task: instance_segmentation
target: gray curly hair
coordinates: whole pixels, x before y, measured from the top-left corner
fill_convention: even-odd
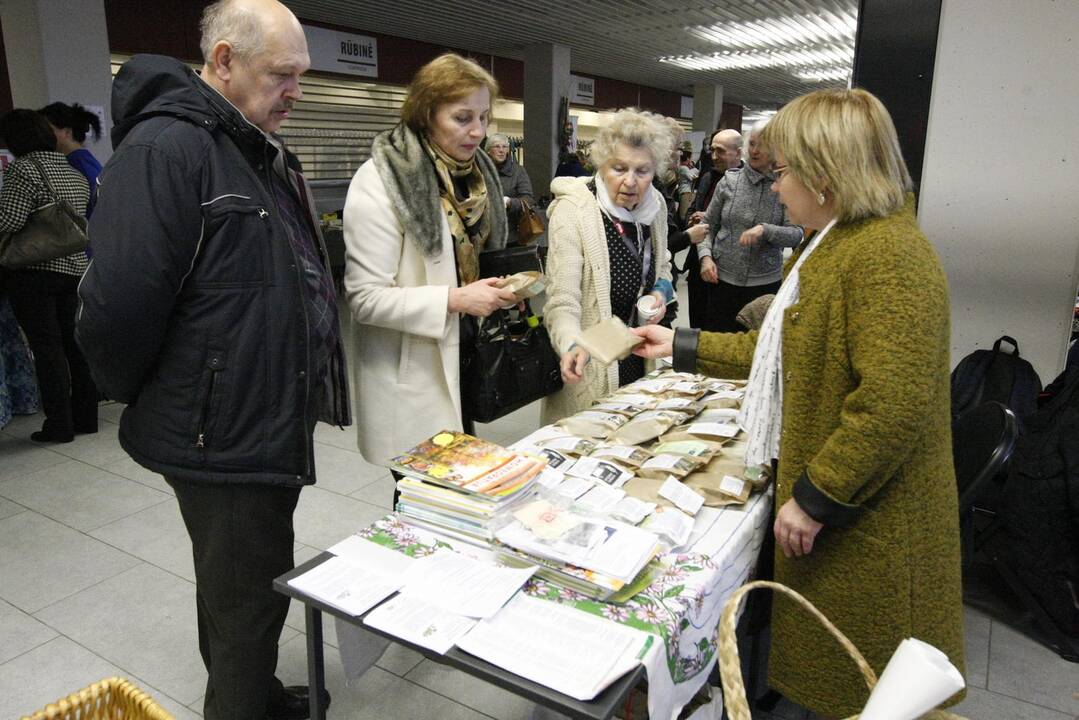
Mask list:
[[[622,144],[632,148],[645,149],[651,154],[656,167],[656,175],[662,175],[669,165],[674,142],[670,128],[662,116],[634,108],[623,108],[616,112],[609,123],[599,131],[595,140],[590,147],[590,157],[597,169],[608,163],[613,155],[617,145]]]

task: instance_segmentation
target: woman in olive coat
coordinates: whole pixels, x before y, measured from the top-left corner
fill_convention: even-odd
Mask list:
[[[958,668],[963,669],[963,621],[956,486],[952,462],[949,403],[949,310],[946,280],[935,252],[916,224],[907,172],[890,117],[875,96],[858,89],[819,91],[799,98],[781,109],[762,136],[777,158],[775,186],[791,220],[817,232],[797,250],[760,331],[715,334],[650,327],[634,330],[648,341],[637,352],[649,357],[674,354],[675,366],[722,377],[750,376],[740,422],[749,436],[748,462],[777,462],[775,579],[805,595],[852,640],[879,674],[902,639],[914,636],[943,650]],[[869,695],[855,666],[833,640],[790,601],[778,598],[773,608],[769,684],[790,699],[826,717],[847,717],[860,711]]]

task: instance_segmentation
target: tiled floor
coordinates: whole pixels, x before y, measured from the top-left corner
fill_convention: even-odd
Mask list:
[[[15,718],[100,678],[122,674],[153,695],[179,720],[200,717],[205,675],[197,648],[191,548],[169,485],[128,458],[116,441],[121,406],[110,404],[100,407],[101,431],[66,445],[36,446],[26,438],[40,426],[41,417],[18,418],[0,432],[0,719]],[[330,718],[463,720],[477,718],[527,720],[531,704],[504,691],[427,660],[405,648],[392,648],[360,681],[347,688],[337,658],[332,623],[327,623],[327,682],[333,698]],[[972,720],[1079,720],[1079,668],[1004,626],[968,608],[967,617],[968,698],[958,711]],[[356,450],[354,429],[343,431],[320,424],[316,432],[318,485],[304,489],[295,515],[297,563],[307,559],[389,511],[393,485],[385,469],[364,463]],[[302,614],[294,602],[281,639],[279,675],[288,685],[306,683],[306,661]],[[538,406],[530,406],[478,431],[495,442],[508,443],[538,427]],[[789,716],[779,707],[774,717]]]
[[[0,718],[14,718],[99,678],[120,673],[151,693],[180,720],[200,715],[205,676],[196,645],[193,575],[190,546],[168,485],[126,458],[116,442],[117,406],[103,405],[101,432],[67,445],[39,447],[25,439],[40,425],[40,417],[18,418],[0,433]],[[1079,717],[1079,665],[1068,663],[1002,624],[968,608],[967,635],[969,697],[958,710],[968,718],[982,720],[1071,720]],[[331,718],[491,718],[525,720],[531,706],[520,698],[400,649],[391,650],[367,676],[346,688],[335,653],[332,625],[328,624],[328,684],[333,697]],[[354,448],[352,432],[321,426],[317,431],[319,484],[303,490],[296,516],[298,562],[304,560],[388,511],[393,487],[384,470],[364,463]],[[279,675],[288,683],[304,683],[306,665],[302,615],[294,606],[282,637]],[[539,421],[535,406],[480,429],[484,437],[506,443],[529,432]],[[786,717],[781,707],[774,717]]]

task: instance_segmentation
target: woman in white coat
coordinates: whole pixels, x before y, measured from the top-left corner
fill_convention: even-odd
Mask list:
[[[354,322],[352,362],[357,395],[358,447],[367,461],[380,465],[443,429],[464,429],[460,396],[460,316],[484,317],[513,300],[512,293],[494,287],[494,279],[479,280],[478,253],[506,246],[507,221],[496,168],[485,153],[476,153],[485,135],[498,84],[480,65],[456,55],[444,54],[419,70],[409,87],[400,124],[375,138],[371,158],[360,167],[350,184],[344,212],[344,235],[347,252],[345,288]]]
[[[599,134],[589,150],[598,172],[593,177],[557,178],[550,184],[554,199],[549,208],[547,272],[550,280],[544,318],[556,351],[560,354],[564,389],[543,400],[542,418],[546,424],[586,408],[620,386],[640,378],[644,373],[644,362],[636,355],[606,367],[591,362],[586,351],[575,344],[582,331],[615,315],[628,325],[660,322],[674,294],[667,250],[667,205],[662,193],[651,184],[654,177],[667,169],[675,142],[669,128],[660,116],[632,109],[622,109]],[[642,297],[652,297],[653,317],[638,317],[637,306]]]

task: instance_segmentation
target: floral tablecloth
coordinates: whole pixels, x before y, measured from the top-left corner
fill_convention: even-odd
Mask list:
[[[576,592],[533,577],[524,588],[529,595],[566,605],[653,634],[664,642],[653,644],[643,661],[649,677],[649,716],[654,720],[674,720],[681,709],[704,684],[716,660],[717,628],[723,605],[732,592],[745,582],[754,566],[770,521],[771,491],[754,496],[740,509],[724,508],[710,529],[694,544],[689,553],[664,555],[660,560],[664,568],[650,586],[622,606],[592,600]],[[358,533],[362,537],[410,556],[421,557],[441,546],[453,548],[453,542],[404,523],[391,514]]]

